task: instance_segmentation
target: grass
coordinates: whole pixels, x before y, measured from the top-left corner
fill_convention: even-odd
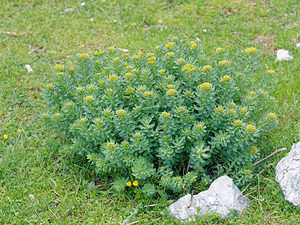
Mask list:
[[[57,135],[46,132],[40,121],[40,115],[45,106],[41,97],[41,90],[51,73],[51,69],[55,63],[63,61],[71,62],[76,54],[113,45],[128,49],[132,52],[142,49],[148,50],[154,47],[157,43],[175,35],[192,38],[199,37],[208,53],[218,47],[234,49],[256,46],[262,53],[261,62],[264,69],[273,69],[278,73],[279,82],[274,94],[279,104],[277,110],[280,120],[278,128],[268,137],[270,141],[262,146],[265,154],[284,146],[290,148],[293,142],[300,141],[300,107],[299,50],[295,46],[299,38],[299,23],[300,7],[297,0],[250,1],[242,0],[197,0],[176,1],[150,0],[86,1],[86,6],[81,6],[79,1],[49,1],[35,0],[19,1],[0,0],[0,121],[0,209],[0,224],[116,224],[140,221],[139,224],[149,224],[157,218],[156,224],[178,224],[161,211],[169,204],[164,200],[136,201],[132,199],[121,199],[109,189],[109,180],[100,180],[86,168],[71,162],[59,154],[60,146]],[[213,218],[203,218],[201,224],[296,224],[300,221],[299,210],[286,203],[278,185],[275,181],[274,169],[277,162],[287,153],[280,153],[267,161],[257,168],[258,173],[262,168],[268,167],[250,186],[246,191],[252,201],[251,210],[241,217],[237,216],[222,222]],[[275,63],[275,50],[279,48],[289,49],[294,57],[293,61]],[[27,63],[32,66],[34,73],[27,73],[24,67]],[[75,10],[69,13],[62,13],[67,7]],[[9,134],[9,140],[3,142],[3,134]],[[88,184],[95,181],[97,185],[89,189]],[[158,204],[153,207],[143,207],[154,203]],[[8,34],[2,32],[16,32],[16,34]],[[23,133],[18,133],[17,129],[22,129]]]

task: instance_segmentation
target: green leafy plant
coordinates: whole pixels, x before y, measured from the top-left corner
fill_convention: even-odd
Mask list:
[[[103,51],[97,50],[93,56],[81,54],[74,68],[56,64],[53,78],[45,90],[45,98],[49,106],[49,111],[42,116],[48,126],[66,137],[68,141],[65,145],[64,152],[86,159],[95,166],[96,172],[100,175],[111,175],[115,178],[114,187],[119,192],[134,188],[149,196],[154,196],[156,191],[163,189],[173,192],[181,192],[189,188],[197,179],[219,172],[218,164],[234,173],[241,171],[248,170],[251,163],[260,154],[256,144],[258,138],[275,127],[277,116],[269,111],[276,100],[268,94],[275,84],[274,71],[270,70],[265,73],[261,82],[256,82],[254,75],[259,68],[257,48],[249,48],[232,56],[222,48],[217,48],[212,58],[205,56],[201,43],[185,41],[174,37],[168,44],[156,46],[152,53],[139,52],[134,56],[111,47]]]

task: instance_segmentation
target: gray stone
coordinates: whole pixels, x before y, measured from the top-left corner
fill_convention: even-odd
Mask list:
[[[243,211],[250,207],[249,199],[243,196],[237,186],[234,184],[232,179],[225,175],[215,180],[211,185],[208,190],[199,193],[198,195],[194,195],[191,203],[191,195],[189,194],[181,198],[177,201],[169,206],[168,211],[176,218],[182,221],[193,221],[196,215],[201,216],[210,213],[216,213],[220,214],[223,219],[232,215],[232,212],[236,211],[241,214]]]
[[[291,56],[288,50],[280,49],[279,49],[276,54],[277,54],[276,62],[277,61],[281,61],[286,60],[288,61],[293,59],[293,58],[292,54]]]
[[[74,8],[68,8],[64,10],[63,13],[69,13],[74,11]]]
[[[286,201],[290,202],[291,203],[295,206],[300,206],[300,142],[296,143],[298,144],[294,144],[291,150],[286,157],[282,158],[279,162],[276,167],[276,180],[279,184],[282,191],[285,197]]]

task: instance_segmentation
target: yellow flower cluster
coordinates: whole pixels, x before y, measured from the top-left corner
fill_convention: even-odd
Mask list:
[[[147,52],[146,57],[153,57],[154,55],[154,53],[148,53]]]
[[[149,97],[153,95],[153,93],[149,91],[148,92],[144,92],[144,96]]]
[[[258,50],[256,48],[252,47],[250,48],[245,49],[245,53],[248,54],[253,54]]]
[[[201,84],[200,83],[199,88],[202,90],[208,90],[212,88],[212,85],[210,84],[211,83],[205,82]]]
[[[83,88],[82,87],[78,87],[77,90],[78,92],[82,92],[83,90]]]
[[[58,71],[64,70],[64,66],[59,64],[58,64],[54,66],[54,68],[57,72]]]
[[[104,53],[100,50],[97,51],[96,52],[95,50],[94,55],[98,56]]]
[[[115,57],[113,60],[113,61],[118,62],[120,61],[120,58],[119,57]]]
[[[51,89],[55,86],[52,84],[47,84],[46,88],[49,89]]]
[[[176,61],[179,63],[183,63],[185,60],[182,58],[180,58]]]
[[[273,70],[268,70],[267,73],[271,75],[275,74],[275,71]]]
[[[172,42],[170,42],[168,43],[164,46],[168,49],[172,48],[176,45]]]
[[[174,89],[169,89],[167,92],[168,97],[169,96],[173,96],[176,95],[177,91]]]
[[[234,122],[237,126],[240,126],[244,123],[240,120],[237,120]]]
[[[126,186],[131,187],[133,185],[134,186],[138,186],[138,181],[134,181],[133,183],[129,181],[127,183],[126,181]]]
[[[141,138],[142,135],[140,133],[136,133],[133,135],[137,138]]]
[[[203,65],[202,71],[205,72],[211,71],[213,69],[211,65],[205,65],[204,67]]]
[[[147,63],[151,65],[156,63],[156,58],[157,57],[153,56],[149,58],[147,58]]]
[[[80,54],[80,58],[83,59],[89,59],[89,55],[86,53],[82,53],[84,54]]]
[[[4,137],[3,138],[6,140],[8,139],[8,135],[6,134],[2,136]]]
[[[126,66],[126,69],[132,69],[132,66]]]
[[[223,50],[223,48],[217,48],[216,51],[218,53],[222,52]]]
[[[221,113],[225,112],[224,111],[223,107],[220,106],[216,108],[215,111]]]
[[[111,113],[112,112],[108,109],[107,109],[103,111],[104,116],[109,116]]]
[[[232,115],[236,114],[236,111],[232,109],[230,109],[229,108],[228,113]]]
[[[232,78],[230,76],[226,75],[222,77],[221,80],[222,82],[226,82],[230,80]]]
[[[111,142],[109,142],[108,144],[107,142],[107,147],[110,148],[114,148],[115,147],[115,143]]]
[[[170,58],[174,57],[175,53],[173,52],[169,52],[165,55]]]
[[[175,87],[175,85],[167,85],[167,88],[172,89],[176,88]]]
[[[138,55],[133,55],[132,58],[133,59],[137,60],[139,57]]]
[[[62,116],[61,115],[60,113],[56,113],[55,116],[56,117],[58,118]]]
[[[182,71],[183,72],[191,73],[195,71],[195,66],[191,64],[187,64],[183,66]]]
[[[165,73],[165,70],[164,69],[161,69],[157,72],[161,74]]]
[[[108,78],[110,81],[117,81],[118,79],[119,78],[115,75],[109,75]]]
[[[118,111],[117,109],[116,114],[121,117],[125,115],[126,115],[126,111],[122,109],[119,110]]]
[[[164,111],[164,113],[163,111],[161,115],[163,116],[170,117],[170,113],[168,113]]]
[[[146,54],[142,51],[139,51],[138,54],[139,55],[143,56],[144,55]]]
[[[135,91],[135,89],[129,86],[128,86],[125,91],[126,94],[130,95],[134,93]]]
[[[129,72],[130,73],[126,73],[125,76],[125,77],[130,78],[134,75],[133,74]]]
[[[192,49],[196,48],[198,45],[197,43],[193,43],[191,46]]]
[[[233,102],[230,102],[229,106],[230,104],[230,107],[235,108],[236,106],[237,105]]]
[[[108,51],[113,51],[117,49],[114,47],[110,47],[109,46]]]
[[[256,154],[258,151],[257,147],[255,146],[251,146],[250,149],[251,153],[252,153]]]
[[[58,74],[59,76],[63,76],[65,74],[63,72],[59,72]]]
[[[246,130],[249,132],[253,132],[256,131],[256,127],[254,125],[250,124],[246,126]]]
[[[277,119],[277,117],[275,113],[269,113],[268,116],[270,119]]]
[[[185,112],[186,110],[186,108],[184,107],[179,107],[179,109],[178,107],[179,111]]]
[[[81,118],[80,121],[81,123],[85,123],[86,121],[86,119],[85,118]]]
[[[230,63],[226,60],[223,60],[219,62],[218,65],[221,66],[225,66],[229,64]]]
[[[247,111],[247,109],[246,108],[242,108],[240,109],[241,113],[246,113]]]
[[[92,96],[86,96],[85,99],[87,101],[94,101],[94,97]]]

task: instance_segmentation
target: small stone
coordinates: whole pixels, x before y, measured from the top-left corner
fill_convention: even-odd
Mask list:
[[[176,218],[182,221],[191,221],[195,220],[195,215],[203,216],[209,213],[219,213],[222,219],[232,216],[232,211],[236,211],[240,214],[245,210],[250,207],[249,199],[243,196],[241,192],[235,184],[234,184],[232,179],[225,175],[215,180],[211,185],[208,190],[201,192],[197,195],[194,195],[191,204],[191,195],[189,194],[181,198],[177,201],[169,206],[168,211]]]
[[[277,56],[276,61],[281,61],[286,60],[288,61],[293,59],[293,56],[291,56],[288,50],[280,49],[277,51]]]
[[[92,18],[88,20],[91,22],[93,22],[95,20]]]
[[[300,43],[297,43],[296,46],[296,48],[300,48]]]
[[[64,10],[63,13],[69,13],[74,11],[74,8],[68,8]]]
[[[85,6],[85,4],[87,3],[83,2],[79,5],[84,6]]]
[[[282,191],[285,197],[286,201],[290,202],[291,203],[295,206],[300,206],[300,142],[297,142],[299,143],[293,145],[291,150],[286,157],[282,158],[279,162],[276,167],[276,175],[275,179],[279,184]]]
[[[32,200],[36,199],[35,198],[33,194],[29,194],[29,198]]]
[[[25,69],[30,73],[34,72],[30,65],[25,65]]]

